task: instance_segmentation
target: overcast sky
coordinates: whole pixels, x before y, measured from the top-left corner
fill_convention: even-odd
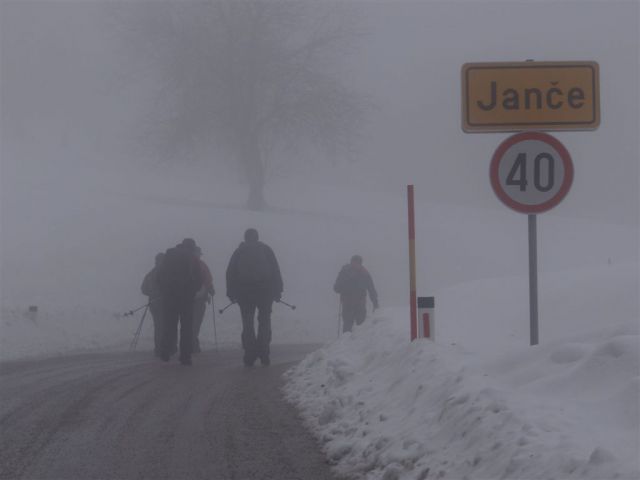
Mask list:
[[[602,123],[596,132],[555,132],[573,156],[576,172],[574,187],[564,202],[562,213],[637,223],[640,202],[639,191],[639,3],[635,1],[409,1],[353,2],[367,34],[352,53],[345,81],[371,95],[376,108],[370,117],[360,150],[353,156],[355,166],[328,168],[319,178],[327,179],[356,176],[364,188],[400,189],[412,182],[428,201],[465,203],[503,209],[490,188],[487,171],[492,153],[508,133],[464,134],[460,127],[460,69],[464,62],[538,60],[593,60],[600,64]],[[127,174],[132,176],[132,158],[142,174],[149,167],[133,140],[160,82],[143,67],[133,68],[121,38],[117,11],[129,2],[73,1],[1,1],[0,94],[3,187],[22,176],[85,165],[84,173],[90,175],[92,164],[97,169],[118,169],[127,164]]]

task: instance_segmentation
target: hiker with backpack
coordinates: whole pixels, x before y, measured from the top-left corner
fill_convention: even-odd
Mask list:
[[[202,251],[199,245],[196,249],[196,255],[203,282],[201,287],[195,295],[194,305],[193,338],[192,353],[201,353],[199,338],[200,329],[203,322],[207,304],[211,303],[213,297],[215,293],[212,275],[208,266],[202,259]]]
[[[155,257],[155,264],[151,271],[146,274],[141,285],[141,292],[148,297],[148,305],[152,318],[154,326],[154,354],[159,357],[162,349],[163,327],[161,294],[158,279],[158,272],[161,267],[165,253],[158,253]]]
[[[351,332],[354,324],[359,325],[363,323],[366,317],[366,297],[368,292],[374,310],[378,308],[378,296],[371,275],[363,265],[363,258],[359,255],[353,255],[349,264],[343,266],[340,271],[334,285],[334,291],[340,295],[341,308],[343,324],[343,332]]]
[[[179,359],[181,364],[189,366],[193,363],[191,358],[193,343],[193,312],[195,296],[203,283],[203,279],[196,252],[197,245],[193,239],[187,238],[180,244],[166,251],[162,265],[158,273],[158,278],[163,306],[164,328],[162,346],[160,356],[161,360],[167,362],[176,350],[178,331],[178,323],[180,326]]]
[[[275,255],[271,247],[260,241],[257,230],[249,227],[244,234],[244,240],[231,256],[226,272],[227,295],[232,303],[238,303],[241,313],[243,327],[241,337],[244,354],[243,360],[245,366],[251,367],[258,357],[264,367],[270,364],[271,321],[272,302],[281,300],[283,285],[280,269]],[[254,319],[257,310],[258,331],[256,336]]]

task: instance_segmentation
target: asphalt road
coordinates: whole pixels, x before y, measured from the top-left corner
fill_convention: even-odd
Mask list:
[[[276,346],[272,347],[272,366],[244,368],[240,349],[204,352],[194,357],[193,367],[182,366],[174,359],[169,363],[160,362],[148,352],[132,352],[113,354],[90,354],[33,361],[0,364],[0,479],[100,479],[251,480],[255,479],[294,480],[327,480],[335,478],[313,437],[304,429],[293,407],[281,397],[282,373],[311,350],[312,346]]]

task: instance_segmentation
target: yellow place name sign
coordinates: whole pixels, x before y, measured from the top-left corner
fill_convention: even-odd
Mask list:
[[[599,70],[597,62],[526,62],[467,63],[462,66],[462,127],[465,132],[490,132],[540,130],[593,130],[599,127],[600,119],[599,94]]]

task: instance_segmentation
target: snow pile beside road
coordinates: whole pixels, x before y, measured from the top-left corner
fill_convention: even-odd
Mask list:
[[[638,321],[618,309],[608,321],[610,328],[596,327],[598,318],[582,318],[584,334],[546,342],[535,347],[495,344],[492,352],[486,340],[479,345],[486,350],[473,350],[473,343],[452,343],[453,333],[435,343],[429,340],[408,341],[408,310],[388,308],[330,345],[309,355],[297,366],[286,373],[285,395],[297,406],[309,428],[316,433],[338,474],[369,479],[547,479],[587,479],[640,478],[638,462],[640,377]],[[489,315],[472,320],[485,322],[487,330],[504,322]],[[441,318],[439,323],[454,322],[460,327],[470,319]],[[509,296],[511,279],[504,279],[503,291]],[[580,319],[558,318],[556,322],[574,323]],[[618,282],[630,279],[621,268]]]

